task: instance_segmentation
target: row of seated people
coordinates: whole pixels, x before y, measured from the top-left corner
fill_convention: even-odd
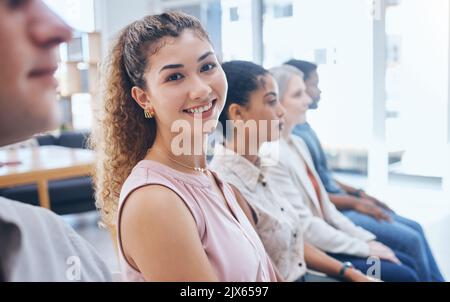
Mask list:
[[[119,33],[103,71],[106,83],[91,141],[98,156],[95,179],[97,202],[105,221],[116,234],[123,281],[371,281],[377,279],[388,281],[443,281],[420,226],[395,214],[381,202],[361,191],[342,186],[343,190],[329,194],[322,179],[324,157],[317,141],[304,141],[294,134],[298,124],[306,125],[306,112],[313,102],[307,84],[311,74],[292,67],[281,66],[269,71],[252,62],[236,61],[220,64],[205,30],[196,18],[177,11],[146,17],[130,24]],[[51,13],[40,0],[33,0],[18,4],[8,2],[0,5],[0,37],[9,47],[0,48],[1,71],[0,82],[1,146],[13,143],[55,126],[56,91],[53,82],[48,80],[55,70],[41,64],[56,62],[56,48],[71,38],[71,29]],[[111,281],[111,274],[99,255],[57,216],[46,210],[0,198],[0,281]],[[382,209],[381,222],[373,220],[368,209],[341,214],[330,200],[348,202],[363,203],[365,208]],[[225,125],[224,139],[218,144],[212,162],[207,166],[205,147],[209,135],[219,128],[218,121]],[[181,143],[189,151],[179,153],[180,134],[173,126],[189,128]]]
[[[131,24],[121,33],[114,47],[107,83],[111,92],[106,99],[103,124],[94,136],[100,160],[98,171],[103,177],[97,181],[97,199],[102,201],[104,219],[117,228],[120,256],[125,280],[193,280],[286,281],[333,280],[370,281],[368,274],[385,281],[443,281],[421,228],[417,223],[397,215],[383,203],[359,190],[335,182],[326,164],[325,157],[315,134],[306,122],[306,111],[319,101],[317,68],[301,71],[305,62],[292,60],[269,71],[254,63],[244,61],[218,62],[206,33],[191,16],[173,12],[157,16],[149,16]],[[153,48],[148,36],[157,32],[164,36],[165,30],[176,28],[177,35],[165,38],[164,46],[149,55],[141,47]],[[207,165],[204,148],[209,134],[219,131],[218,140],[211,163]],[[331,195],[326,189],[321,174],[328,186],[337,186]],[[348,211],[340,212],[333,203]],[[148,62],[149,68],[135,62]],[[110,138],[106,146],[104,133]]]

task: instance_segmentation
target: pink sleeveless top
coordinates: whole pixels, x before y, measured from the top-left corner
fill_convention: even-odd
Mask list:
[[[143,160],[136,165],[122,187],[119,203],[118,227],[120,223],[121,211],[129,195],[137,189],[149,185],[162,185],[172,190],[182,199],[194,218],[197,226],[199,236],[206,254],[219,280],[223,282],[265,282],[276,281],[274,270],[261,241],[239,205],[231,188],[228,184],[224,183],[214,174],[229,206],[236,218],[232,215],[215,190],[209,178],[205,175],[194,175],[180,172],[157,162],[149,160]],[[134,269],[124,257],[119,230],[118,239],[123,281],[144,281],[142,274]],[[149,196],[149,202],[151,202],[151,196]]]

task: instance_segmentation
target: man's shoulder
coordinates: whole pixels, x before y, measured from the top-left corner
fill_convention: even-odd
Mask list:
[[[78,235],[62,217],[47,209],[0,197],[0,224],[6,224],[13,225],[19,230],[21,240],[25,242],[42,243],[52,243],[60,249],[70,246],[79,246],[79,242],[83,242],[82,238]]]
[[[83,262],[83,267],[86,273],[81,280],[86,281],[109,281],[110,277],[108,269],[91,245],[78,235],[63,218],[49,210],[0,197],[0,227],[8,225],[10,230],[14,230],[18,234],[12,238],[8,232],[1,234],[7,242],[8,238],[17,241],[13,253],[6,259],[0,259],[0,261],[7,261],[11,269],[7,278],[12,281],[67,281],[65,274],[67,268],[66,263],[70,257],[76,257]]]
[[[11,223],[18,223],[22,222],[26,218],[31,218],[34,216],[46,216],[55,221],[59,221],[58,216],[49,210],[41,207],[30,205],[22,202],[11,200],[0,196],[0,220]]]

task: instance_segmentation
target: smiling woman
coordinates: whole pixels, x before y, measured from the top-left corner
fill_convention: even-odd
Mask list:
[[[121,262],[125,280],[145,281],[275,281],[276,277],[271,263],[259,238],[239,206],[231,188],[206,168],[206,151],[207,139],[214,127],[210,127],[206,132],[195,126],[199,124],[216,125],[224,104],[227,88],[225,76],[206,33],[196,18],[179,12],[170,12],[165,14],[146,17],[131,24],[121,31],[110,55],[105,74],[105,95],[99,115],[98,126],[94,133],[92,141],[99,156],[96,178],[97,198],[105,222],[118,233],[118,242]],[[175,155],[172,144],[178,133],[172,131],[173,125],[181,121],[189,127],[187,143],[195,142],[187,153]],[[199,148],[203,151],[198,154],[191,152]]]

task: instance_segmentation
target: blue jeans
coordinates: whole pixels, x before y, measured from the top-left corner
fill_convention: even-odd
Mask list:
[[[394,250],[406,254],[409,258],[413,259],[413,267],[416,272],[421,282],[443,282],[444,279],[438,267],[421,226],[416,222],[393,213],[388,213],[392,219],[392,223],[384,221],[378,221],[373,217],[351,210],[346,210],[341,212],[349,218],[352,222],[377,236],[377,240]]]
[[[298,278],[295,282],[325,282],[329,283],[334,282],[340,282],[342,281],[335,278],[313,274],[306,272],[302,277]]]
[[[381,281],[392,282],[418,282],[419,278],[417,274],[411,267],[413,264],[413,260],[406,255],[398,251],[394,251],[396,255],[402,263],[401,265],[388,261],[384,260],[380,260],[380,270],[379,274]],[[327,253],[332,257],[342,262],[351,262],[355,268],[359,270],[363,273],[372,276],[368,270],[374,265],[370,260],[368,264],[368,259],[359,257],[341,254],[337,254]]]

